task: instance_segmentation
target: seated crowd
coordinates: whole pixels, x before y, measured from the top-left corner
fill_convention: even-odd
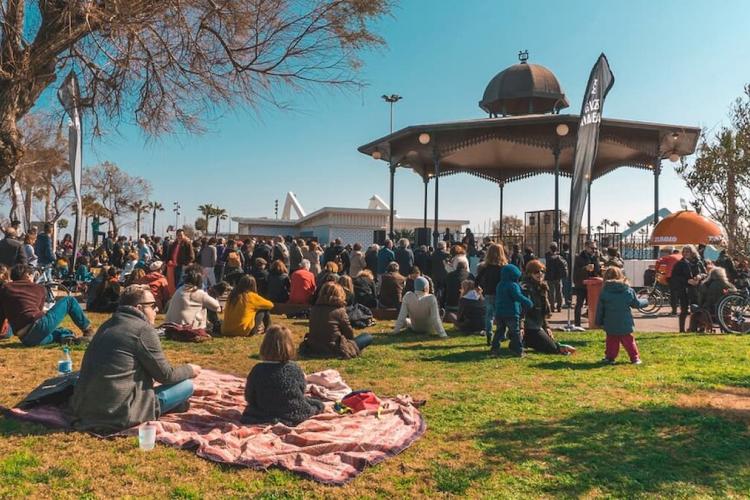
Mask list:
[[[447,338],[445,324],[453,324],[456,332],[483,335],[492,355],[500,354],[501,343],[508,340],[511,353],[521,357],[527,348],[543,354],[572,354],[576,349],[555,340],[548,318],[570,299],[561,289],[568,273],[567,260],[554,244],[542,263],[529,248],[522,254],[516,246],[508,261],[502,244],[486,241],[478,248],[470,232],[461,244],[441,240],[434,250],[421,246],[413,250],[406,239],[368,247],[343,245],[338,238],[322,248],[315,242],[281,238],[237,241],[211,237],[192,241],[179,229],[174,240],[142,236],[135,244],[110,233],[98,248],[83,247],[71,272],[85,284],[86,310],[113,314],[95,334],[88,318],[74,297],[61,297],[46,311],[47,289],[34,281],[58,259],[67,267],[73,248],[61,244],[56,255],[49,246],[51,234],[29,234],[21,242],[10,227],[0,245],[0,322],[8,322],[6,331],[28,346],[68,342],[89,342],[71,403],[76,428],[106,432],[120,430],[172,411],[183,411],[193,390],[192,381],[202,370],[194,363],[173,367],[165,357],[155,325],[157,312],[164,311],[166,324],[228,337],[265,335],[260,348],[261,361],[248,374],[245,395],[248,405],[242,420],[247,423],[279,422],[292,426],[322,411],[322,402],[305,396],[304,372],[293,361],[297,350],[289,328],[271,322],[271,312],[277,304],[293,304],[308,316],[308,330],[298,349],[303,356],[349,359],[359,356],[374,340],[370,333],[355,334],[355,327],[366,326],[373,310],[391,309],[396,315],[393,334],[409,331]],[[625,345],[633,362],[641,362],[632,335],[632,319],[628,308],[638,304],[621,271],[622,261],[615,250],[602,259],[591,241],[575,260],[576,320],[583,302],[579,281],[606,270],[603,297],[596,316],[607,332],[606,360],[614,362],[619,344]],[[732,285],[724,266],[705,265],[694,248],[687,246],[670,275],[679,304],[696,303],[710,311]],[[81,336],[59,326],[67,316],[82,332]],[[47,266],[39,269],[26,264],[28,260]]]

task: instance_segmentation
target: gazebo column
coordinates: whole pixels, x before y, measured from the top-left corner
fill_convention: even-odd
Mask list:
[[[433,145],[433,151],[434,173],[435,183],[434,190],[435,188],[434,210],[433,233],[433,248],[437,250],[437,246],[440,234],[438,226],[439,222],[439,185],[440,163],[440,159],[437,145]]]
[[[429,175],[425,174],[423,178],[424,186],[424,207],[423,224],[423,228],[427,228],[428,206],[428,191]]]
[[[592,230],[591,217],[591,185],[593,181],[589,180],[587,190],[587,239],[591,240],[592,236],[591,228]]]
[[[561,244],[561,223],[559,211],[559,185],[560,163],[560,148],[558,144],[553,150],[554,162],[554,221],[553,219],[554,229],[553,240],[559,244]]]
[[[499,243],[503,241],[503,222],[504,200],[504,182],[499,183],[500,193],[500,200],[499,223]]]
[[[391,160],[389,165],[390,173],[390,183],[389,206],[389,229],[388,238],[393,240],[395,234],[394,231],[394,187],[396,166]]]
[[[654,160],[654,206],[653,223],[655,227],[659,220],[659,180],[661,168],[661,156],[658,154]],[[659,247],[654,245],[653,250],[653,258],[658,260],[659,254]]]

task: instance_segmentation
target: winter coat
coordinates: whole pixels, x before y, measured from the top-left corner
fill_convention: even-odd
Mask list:
[[[251,275],[255,278],[258,294],[268,299],[267,289],[268,291],[268,285],[269,273],[267,269],[254,269]]]
[[[353,358],[359,356],[360,352],[359,348],[353,339],[353,331],[345,307],[340,307],[328,305],[316,305],[311,308],[309,322],[310,331],[307,335],[300,349],[302,353],[308,355],[331,356],[343,359]]]
[[[362,251],[352,251],[350,257],[349,273],[351,277],[356,277],[362,270],[366,268],[366,264],[365,257]]]
[[[485,295],[494,295],[496,287],[500,280],[500,274],[503,266],[499,265],[493,265],[481,264],[477,270],[476,285],[480,287]]]
[[[414,251],[414,265],[418,267],[423,275],[430,276],[431,274],[431,264],[430,260],[431,256],[426,250],[422,250],[418,248],[418,249]]]
[[[444,250],[436,249],[431,256],[431,271],[433,280],[440,285],[444,284],[448,272],[446,264],[450,259],[450,254]]]
[[[596,309],[596,324],[601,325],[607,335],[626,335],[631,334],[634,330],[634,323],[631,308],[646,305],[646,300],[639,301],[633,289],[626,283],[619,281],[606,281],[602,289]]]
[[[378,252],[374,250],[368,249],[365,253],[366,268],[370,270],[375,276],[377,275],[378,263]]]
[[[379,301],[383,308],[399,308],[401,304],[406,278],[397,272],[382,274],[381,279]]]
[[[290,279],[287,273],[278,273],[271,271],[268,276],[267,290],[265,296],[271,301],[275,303],[284,303],[288,301],[290,288]]]
[[[395,261],[395,255],[393,251],[387,247],[383,246],[378,252],[378,258],[377,273],[378,275],[383,274],[387,272],[387,268],[389,263]]]
[[[716,314],[716,308],[720,300],[730,291],[736,291],[736,288],[730,283],[725,282],[709,275],[709,278],[700,285],[700,306],[708,310],[712,314]]]
[[[372,309],[377,307],[377,294],[374,281],[364,276],[353,278],[353,283],[355,298],[356,302]]]
[[[168,302],[170,297],[169,295],[168,282],[165,276],[160,271],[152,271],[140,279],[137,284],[148,285],[156,301],[156,305],[159,309],[159,311],[164,311]]]
[[[445,283],[444,306],[455,310],[458,308],[461,295],[461,284],[464,280],[472,278],[470,274],[467,270],[458,270],[458,269],[451,272],[447,275]]]
[[[513,317],[520,318],[522,306],[530,309],[534,304],[522,292],[521,288],[518,282],[521,276],[521,272],[519,268],[512,264],[508,264],[501,269],[501,278],[496,288],[495,295],[495,316],[504,318]]]
[[[288,426],[295,426],[322,411],[324,406],[322,401],[305,396],[306,383],[303,371],[296,363],[289,361],[284,363],[274,362],[262,362],[255,365],[247,377],[245,392],[246,407],[241,418],[242,423],[249,424],[269,424],[282,423]]]
[[[218,301],[203,290],[187,285],[183,285],[177,289],[170,301],[165,321],[182,325],[187,325],[192,328],[201,329],[205,329],[207,324],[207,310],[219,311],[220,305]]]
[[[549,281],[563,280],[568,278],[568,262],[558,253],[550,253],[546,259],[546,270],[547,268],[546,279]]]
[[[41,267],[55,262],[55,258],[52,246],[52,239],[47,233],[40,233],[35,243],[35,251],[38,258],[38,263]]]
[[[79,430],[107,433],[120,431],[147,421],[157,420],[160,415],[160,407],[154,391],[154,381],[164,384],[175,384],[194,376],[192,368],[187,364],[176,367],[171,366],[163,353],[158,334],[138,309],[128,306],[121,306],[110,319],[101,326],[84,353],[80,373],[70,404],[73,416],[73,426]]]
[[[689,285],[688,281],[706,273],[705,265],[702,260],[696,258],[690,259],[683,258],[676,263],[673,268],[670,280],[670,287],[674,289],[680,289],[693,288],[697,285]]]
[[[414,264],[414,254],[410,248],[403,247],[399,247],[394,252],[396,261],[399,265],[399,273],[405,276],[409,275]]]
[[[526,276],[522,282],[522,289],[532,302],[533,306],[527,310],[525,317],[525,329],[541,329],[546,330],[549,326],[547,320],[547,316],[551,310],[548,299],[548,294],[549,288],[546,282],[538,282],[530,277]]]
[[[461,331],[466,332],[478,332],[484,330],[485,326],[485,319],[486,307],[484,302],[484,298],[475,291],[471,291],[460,298],[456,324]]]
[[[309,304],[311,299],[315,292],[316,288],[315,277],[312,272],[305,269],[299,269],[292,273],[290,280],[290,291],[289,302],[296,304]]]
[[[586,288],[584,281],[592,277],[599,276],[600,272],[600,262],[596,255],[589,255],[585,250],[576,257],[574,265],[574,286],[577,288]],[[594,270],[589,272],[586,268],[586,265],[594,264]]]
[[[0,263],[10,268],[17,264],[26,264],[27,259],[26,257],[26,253],[21,242],[12,238],[5,237],[7,238],[0,240]]]

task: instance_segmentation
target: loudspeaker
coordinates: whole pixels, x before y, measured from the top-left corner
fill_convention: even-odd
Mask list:
[[[430,228],[423,227],[419,227],[415,229],[415,237],[417,246],[423,245],[430,246],[431,232]]]
[[[373,242],[381,246],[385,244],[386,236],[386,230],[382,229],[380,230],[375,230],[373,233]]]

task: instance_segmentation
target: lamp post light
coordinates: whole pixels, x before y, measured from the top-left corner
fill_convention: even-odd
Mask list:
[[[386,95],[385,94],[380,97],[386,102],[390,104],[390,133],[394,132],[393,131],[393,105],[397,102],[403,98],[403,97],[396,94]]]
[[[560,155],[561,151],[560,144],[560,139],[569,133],[569,127],[566,123],[561,123],[556,126],[555,131],[558,138],[557,143],[553,149],[554,161],[555,191],[554,196],[555,210],[554,208],[553,239],[559,244],[561,244],[561,222],[559,206],[559,186],[560,164]]]

